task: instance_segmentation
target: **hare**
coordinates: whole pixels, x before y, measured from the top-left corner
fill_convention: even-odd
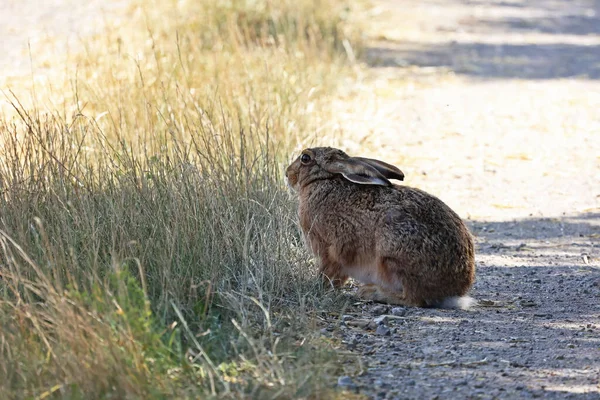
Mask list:
[[[438,198],[419,189],[392,184],[389,179],[404,180],[404,174],[394,166],[379,160],[350,156],[338,149],[327,147],[307,148],[286,170],[287,183],[298,193],[299,201],[298,215],[305,240],[320,262],[320,272],[327,283],[339,288],[351,277],[363,284],[358,290],[358,295],[364,299],[398,305],[466,309],[474,302],[467,294],[474,281],[475,271],[473,239],[466,226],[455,212]]]

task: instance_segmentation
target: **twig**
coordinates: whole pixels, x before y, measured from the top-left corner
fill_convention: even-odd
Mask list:
[[[480,365],[484,365],[488,363],[487,357],[483,359],[475,361],[465,362],[461,362],[456,360],[446,361],[448,362],[434,363],[426,364],[427,367],[449,366],[457,366],[468,367]]]

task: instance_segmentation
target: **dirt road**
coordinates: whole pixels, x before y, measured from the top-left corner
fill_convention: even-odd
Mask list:
[[[347,89],[337,103],[339,142],[352,154],[372,155],[397,164],[406,172],[406,184],[420,187],[442,198],[468,220],[477,241],[478,278],[472,294],[483,304],[467,312],[397,308],[371,304],[357,304],[329,327],[364,363],[363,372],[340,378],[340,386],[376,399],[481,398],[563,398],[600,399],[600,1],[514,0],[510,1],[406,0],[378,0],[371,17],[367,73]]]

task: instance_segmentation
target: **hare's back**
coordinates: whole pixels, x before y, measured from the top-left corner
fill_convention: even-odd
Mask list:
[[[385,202],[387,204],[384,221],[388,225],[395,226],[396,229],[401,228],[407,230],[406,234],[412,233],[419,236],[444,235],[464,235],[466,231],[466,227],[458,215],[445,203],[441,199],[422,190],[406,186],[394,186],[393,190],[389,192]]]

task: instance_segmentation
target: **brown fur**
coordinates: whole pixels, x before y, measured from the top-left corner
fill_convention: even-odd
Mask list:
[[[473,283],[475,272],[473,241],[469,231],[457,214],[438,198],[416,188],[391,184],[386,178],[402,179],[403,174],[397,169],[387,175],[384,163],[376,165],[378,172],[361,172],[365,167],[360,158],[354,159],[334,148],[314,148],[303,151],[311,160],[304,164],[299,156],[288,168],[286,174],[289,184],[298,192],[300,224],[308,244],[320,260],[320,270],[327,281],[337,287],[343,285],[350,276],[366,284],[359,291],[359,295],[370,300],[415,306],[435,305],[448,297],[466,295]],[[352,169],[362,174],[351,182],[339,170],[341,162],[351,165],[355,162],[361,166]]]

